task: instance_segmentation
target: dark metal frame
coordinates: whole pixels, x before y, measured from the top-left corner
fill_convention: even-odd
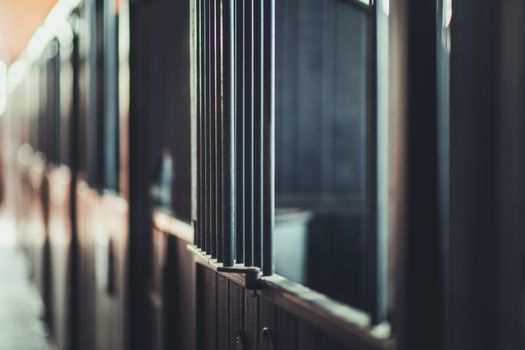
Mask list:
[[[115,13],[115,0],[104,0],[102,13],[103,29],[103,53],[103,76],[102,74],[103,84],[104,102],[103,107],[104,111],[103,116],[103,145],[104,151],[103,162],[104,166],[103,173],[103,188],[119,192],[120,145],[119,121],[120,117],[119,99],[119,50],[118,46],[119,26],[119,20],[118,13]]]
[[[405,349],[444,349],[447,330],[446,317],[449,305],[446,300],[448,276],[447,266],[448,256],[449,173],[448,108],[447,104],[448,92],[448,54],[441,45],[446,33],[442,28],[443,0],[411,1],[396,6],[394,20],[400,25],[402,18],[406,21],[406,31],[398,31],[407,36],[398,38],[405,46],[399,49],[406,55],[405,77],[407,82],[401,83],[402,95],[406,109],[406,116],[404,128],[403,177],[401,186],[403,201],[401,208],[402,234],[397,239],[399,261],[397,262],[395,319],[398,335],[398,347]]]
[[[87,180],[88,184],[95,188],[99,188],[103,187],[104,181],[104,167],[105,163],[104,158],[104,125],[103,121],[104,111],[104,96],[103,71],[103,59],[102,55],[103,49],[103,23],[102,19],[103,13],[103,0],[94,0],[92,1],[87,1],[85,5],[86,18],[88,22],[89,36],[89,43],[87,43],[87,71],[89,91],[87,104],[86,121],[86,137],[85,141]]]

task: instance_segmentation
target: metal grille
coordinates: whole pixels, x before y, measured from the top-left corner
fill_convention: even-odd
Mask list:
[[[274,133],[275,87],[274,59],[275,7],[274,0],[197,0],[197,110],[198,216],[195,242],[198,247],[225,266],[232,266],[236,263],[262,268],[265,275],[273,274],[272,243],[274,220]]]

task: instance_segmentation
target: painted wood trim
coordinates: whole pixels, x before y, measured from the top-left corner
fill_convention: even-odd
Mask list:
[[[153,215],[153,224],[155,228],[165,233],[176,237],[186,242],[186,243],[193,244],[194,240],[194,228],[190,225],[179,219],[175,218],[169,214],[160,210],[154,210]]]

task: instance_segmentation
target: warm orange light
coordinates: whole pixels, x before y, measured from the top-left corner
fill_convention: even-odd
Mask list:
[[[41,25],[51,9],[57,0],[0,0],[0,58],[8,62],[13,62],[20,54],[37,28]]]

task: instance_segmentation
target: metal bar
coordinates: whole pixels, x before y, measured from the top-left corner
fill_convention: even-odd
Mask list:
[[[206,230],[207,215],[206,206],[206,144],[206,91],[206,87],[205,42],[205,0],[199,0],[199,14],[200,18],[199,25],[199,38],[200,40],[198,46],[200,50],[199,55],[199,69],[200,73],[199,78],[199,86],[200,106],[201,106],[199,118],[201,123],[199,129],[201,139],[198,144],[200,156],[201,180],[199,184],[200,190],[200,206],[199,204],[200,211],[198,220],[200,221],[199,227],[200,229],[198,246],[202,249],[204,245]]]
[[[214,0],[215,8],[215,53],[215,109],[215,145],[216,149],[215,158],[215,165],[216,169],[215,176],[215,189],[216,193],[215,202],[215,239],[216,257],[218,262],[223,262],[223,218],[222,169],[222,126],[223,104],[223,71],[222,67],[223,55],[222,36],[223,38],[222,25],[222,0]]]
[[[208,253],[215,259],[217,255],[216,246],[216,236],[217,232],[216,221],[216,178],[216,156],[217,158],[216,149],[216,85],[216,31],[215,21],[216,23],[215,8],[215,4],[217,0],[210,1],[209,22],[209,27],[210,33],[209,40],[210,80],[210,153],[209,157],[210,167],[210,228],[209,236],[210,242]]]
[[[369,237],[368,241],[369,259],[367,263],[368,289],[367,309],[376,323],[383,322],[387,318],[388,287],[387,280],[388,246],[387,241],[388,221],[388,153],[389,149],[388,130],[389,119],[388,106],[388,83],[384,78],[388,73],[388,16],[381,5],[376,3],[371,7],[375,10],[369,18],[368,27],[368,50],[370,59],[368,65],[368,107],[367,130],[367,165],[366,169],[367,179],[367,216]]]
[[[204,251],[211,255],[211,242],[212,220],[211,181],[212,175],[210,158],[212,158],[211,153],[211,71],[210,48],[210,39],[211,35],[210,28],[210,4],[209,0],[203,0],[204,19],[203,24],[204,43],[203,44],[203,63],[205,67],[205,76],[203,80],[205,85],[204,111],[205,125],[205,153],[204,157],[205,167],[205,202],[204,204],[206,221],[204,243]]]
[[[118,18],[114,12],[113,3],[105,0],[103,14],[103,43],[104,47],[103,54],[104,87],[103,91],[104,95],[104,145],[104,162],[103,187],[118,191],[119,187],[119,117],[118,94],[118,35],[117,31],[118,25]]]
[[[60,114],[61,112],[60,103],[60,62],[61,48],[60,44],[57,39],[55,45],[56,45],[57,51],[51,62],[52,67],[51,71],[53,76],[52,78],[53,86],[52,99],[52,103],[53,115],[52,113],[54,128],[54,140],[52,140],[53,144],[53,161],[57,164],[61,163],[60,150],[61,121],[62,119]]]
[[[263,50],[263,40],[262,36],[263,28],[262,14],[263,6],[263,0],[255,0],[254,5],[254,21],[253,25],[254,33],[254,82],[253,86],[254,94],[254,135],[253,139],[254,145],[254,192],[253,196],[254,202],[254,265],[262,267],[262,241],[263,223],[262,219],[263,199],[263,145],[262,125],[263,105]]]
[[[451,132],[450,125],[450,98],[451,94],[450,85],[450,40],[451,30],[450,25],[452,9],[452,0],[438,1],[437,20],[438,26],[436,39],[437,47],[437,60],[436,64],[437,76],[437,148],[438,174],[438,202],[440,214],[440,225],[441,229],[440,236],[441,279],[442,291],[441,295],[443,308],[442,320],[443,324],[443,342],[445,350],[452,348],[451,338],[453,323],[451,316],[451,276],[451,252],[450,245],[451,241],[450,230],[451,205],[450,200],[451,196],[450,191],[451,160],[450,151]],[[384,19],[384,26],[388,28],[388,20]],[[389,29],[385,29],[385,36],[388,36]],[[388,236],[383,239],[388,243]]]
[[[202,115],[201,74],[201,51],[202,53],[201,44],[201,22],[202,18],[201,13],[201,0],[196,0],[196,38],[197,36],[196,45],[196,68],[197,66],[196,75],[197,107],[197,214],[196,227],[194,231],[194,243],[197,247],[201,246],[200,238],[202,229],[202,204],[203,202],[201,197],[203,186],[202,181],[203,177],[202,172],[202,123],[201,119]]]
[[[201,80],[200,84],[202,100],[201,132],[202,138],[200,145],[201,153],[202,181],[201,197],[202,199],[202,220],[201,229],[200,248],[205,252],[206,244],[206,239],[208,223],[207,208],[207,164],[206,162],[207,156],[207,82],[206,47],[206,39],[207,35],[206,28],[206,0],[199,0],[201,7],[200,11],[201,17],[201,21],[199,22],[201,42],[200,45],[201,51],[200,55],[201,59],[200,64],[201,73],[200,80]]]
[[[245,34],[244,38],[245,66],[244,94],[245,104],[244,146],[245,152],[245,253],[245,266],[254,266],[254,235],[253,204],[254,183],[253,172],[254,165],[253,154],[253,136],[254,112],[253,77],[254,73],[253,60],[254,48],[253,46],[254,0],[246,0],[245,5],[244,30]]]
[[[222,121],[222,204],[223,262],[225,266],[232,266],[235,262],[235,251],[236,243],[235,239],[236,217],[236,201],[235,134],[235,55],[234,18],[235,0],[222,0],[222,52],[223,56],[222,73],[223,108]]]
[[[207,200],[207,194],[206,190],[207,186],[206,177],[207,173],[206,162],[206,140],[207,136],[206,129],[206,76],[205,53],[205,39],[206,35],[205,28],[205,0],[199,0],[200,4],[200,13],[201,19],[199,23],[200,33],[200,68],[201,73],[200,77],[201,113],[201,134],[202,138],[200,143],[198,144],[201,155],[201,163],[200,165],[202,169],[201,190],[201,234],[199,247],[204,251],[207,222],[207,210],[206,206]]]
[[[262,22],[264,27],[263,32],[263,72],[262,76],[263,96],[263,113],[262,117],[263,125],[263,169],[263,226],[263,274],[267,276],[273,274],[273,239],[275,208],[275,180],[274,175],[275,171],[275,5],[274,0],[263,0],[263,15]]]
[[[236,242],[237,246],[236,253],[236,263],[244,263],[245,221],[245,179],[244,124],[245,113],[244,110],[245,99],[244,72],[245,68],[244,55],[245,48],[244,43],[245,39],[244,16],[244,0],[236,0],[235,27],[236,39],[235,37],[236,47],[236,82],[237,86],[236,91],[236,126],[236,175],[237,179],[236,192],[237,203],[236,212]]]

